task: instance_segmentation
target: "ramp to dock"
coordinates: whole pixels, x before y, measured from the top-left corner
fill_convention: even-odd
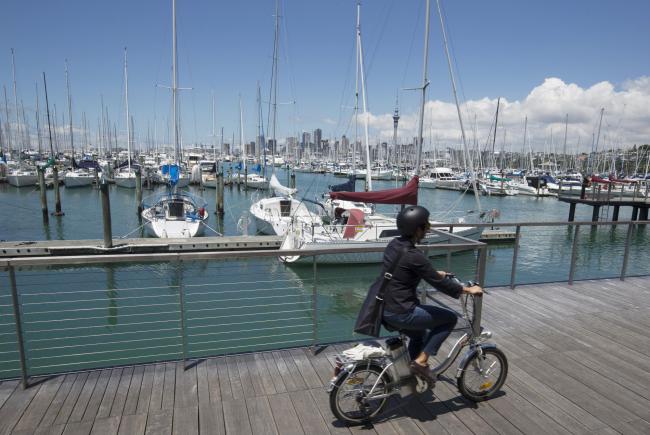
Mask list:
[[[362,431],[369,434],[449,434],[650,433],[650,277],[633,278],[583,281],[573,284],[545,284],[493,289],[484,299],[483,324],[494,332],[494,340],[509,357],[510,372],[501,396],[477,405],[464,401],[455,386],[453,369],[446,374],[450,377],[438,383],[433,394],[422,395]],[[67,374],[44,380],[25,390],[14,380],[0,383],[0,434],[55,433],[139,434],[150,433],[207,434],[300,434],[359,433],[339,425],[330,412],[324,387],[332,376],[334,355],[349,345],[331,345],[316,355],[302,348],[203,359],[184,371],[181,361]]]

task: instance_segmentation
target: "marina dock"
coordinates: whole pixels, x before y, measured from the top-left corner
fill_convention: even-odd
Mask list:
[[[597,433],[646,434],[650,432],[650,339],[646,336],[650,323],[650,277],[582,281],[574,284],[547,284],[520,286],[515,290],[495,288],[484,298],[484,325],[494,332],[494,341],[507,354],[511,368],[502,395],[477,405],[463,400],[454,383],[454,369],[438,382],[433,393],[402,401],[396,409],[361,431],[341,426],[330,412],[325,387],[332,376],[334,355],[352,344],[333,344],[314,355],[308,347],[216,357],[189,362],[186,369],[177,361],[66,374],[32,381],[32,386],[23,391],[18,380],[0,382],[0,434],[48,433],[53,434],[340,434],[360,433],[377,434],[472,434],[578,434]]]
[[[206,237],[187,239],[137,238],[113,239],[113,247],[109,249],[103,248],[103,240],[68,240],[32,241],[0,242],[0,258],[28,256],[79,255],[116,253],[148,253],[202,251],[226,251],[280,249],[282,238],[278,236],[227,236],[225,237]]]

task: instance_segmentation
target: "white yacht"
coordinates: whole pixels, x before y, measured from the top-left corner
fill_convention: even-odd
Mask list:
[[[204,233],[204,223],[208,218],[209,214],[206,209],[207,203],[201,202],[195,197],[185,192],[177,192],[175,193],[169,193],[159,197],[149,206],[144,206],[141,215],[145,223],[145,228],[150,236],[161,238],[188,238],[200,236]]]
[[[85,169],[76,168],[78,169],[74,169],[66,171],[63,178],[63,182],[66,188],[80,187],[84,187],[91,186],[95,178],[95,174]]]
[[[15,169],[9,171],[6,176],[7,182],[11,185],[15,187],[31,187],[35,186],[38,182],[38,176],[35,170],[27,169]]]

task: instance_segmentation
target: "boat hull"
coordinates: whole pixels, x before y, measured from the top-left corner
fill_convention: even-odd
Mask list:
[[[38,177],[35,175],[13,175],[9,174],[6,178],[9,184],[15,187],[32,187],[36,185],[38,181]]]

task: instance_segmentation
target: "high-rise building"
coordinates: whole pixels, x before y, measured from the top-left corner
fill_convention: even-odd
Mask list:
[[[321,149],[322,135],[322,131],[320,128],[316,128],[318,129],[315,129],[313,134],[315,150],[320,151]]]
[[[303,132],[302,135],[302,140],[301,145],[303,149],[309,148],[310,145],[311,135],[309,132]]]

